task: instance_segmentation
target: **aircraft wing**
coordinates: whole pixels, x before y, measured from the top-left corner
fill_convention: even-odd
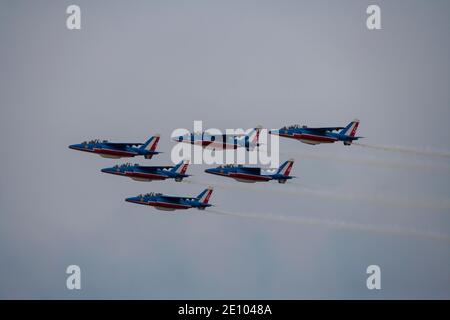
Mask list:
[[[345,128],[343,127],[316,127],[318,128],[305,127],[307,128],[303,128],[306,130],[320,132],[325,132],[330,131],[341,130]]]

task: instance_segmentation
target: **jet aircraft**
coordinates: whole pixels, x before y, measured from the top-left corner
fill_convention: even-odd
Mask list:
[[[213,205],[208,203],[210,198],[213,191],[213,187],[209,187],[203,191],[196,197],[184,197],[165,195],[161,193],[150,193],[143,195],[142,194],[138,196],[125,199],[125,201],[138,204],[152,206],[159,210],[172,211],[178,209],[183,209],[196,208],[202,210]]]
[[[345,146],[351,145],[353,141],[357,140],[364,137],[355,136],[360,121],[356,119],[345,127],[325,127],[311,128],[311,127],[295,125],[281,128],[277,130],[272,130],[268,133],[283,137],[295,139],[307,144],[314,145],[322,143],[333,143],[337,141],[342,141]]]
[[[189,164],[189,160],[181,161],[181,162],[174,166],[141,166],[138,164],[133,165],[129,163],[124,164],[102,169],[102,172],[116,175],[129,177],[134,180],[139,181],[147,181],[160,180],[173,179],[177,182],[181,182],[185,178],[190,176],[185,173]]]
[[[206,169],[205,172],[208,173],[226,177],[233,178],[240,182],[252,183],[259,182],[264,182],[272,180],[276,180],[280,183],[286,183],[287,180],[294,178],[293,176],[288,176],[293,166],[294,160],[290,159],[282,164],[277,171],[271,170],[264,170],[259,167],[248,167],[240,165],[229,165],[221,166],[214,168]]]
[[[147,140],[145,143],[124,143],[110,142],[106,140],[99,140],[97,139],[89,141],[82,142],[81,144],[74,144],[69,146],[70,149],[98,154],[102,157],[107,158],[115,158],[113,159],[129,157],[143,156],[147,159],[151,159],[155,155],[161,153],[156,151],[155,151],[160,138],[160,135],[155,135]]]
[[[221,150],[230,149],[236,149],[240,147],[246,148],[248,150],[253,150],[254,148],[259,146],[259,137],[262,126],[257,126],[248,133],[236,134],[224,134],[218,135],[210,134],[206,131],[202,132],[191,133],[183,136],[174,137],[173,140],[177,142],[189,143],[195,145],[201,146],[205,148]]]

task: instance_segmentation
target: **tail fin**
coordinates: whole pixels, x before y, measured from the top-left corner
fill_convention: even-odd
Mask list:
[[[279,174],[285,176],[289,176],[289,175],[294,163],[294,159],[289,159],[289,160],[283,163],[279,168],[277,172],[277,174]]]
[[[251,145],[255,145],[257,146],[259,142],[260,134],[262,127],[263,126],[259,125],[252,130],[250,132],[247,136],[247,138],[250,146]]]
[[[208,188],[203,191],[197,196],[197,200],[202,203],[207,205],[210,198],[213,191],[213,187],[209,186]]]
[[[160,136],[158,133],[147,140],[141,147],[141,149],[148,151],[155,151],[160,138]]]
[[[184,175],[186,171],[189,164],[189,160],[185,160],[183,161],[182,161],[176,165],[170,170],[174,173],[175,173],[179,174]]]
[[[341,130],[340,134],[346,135],[347,136],[354,137],[355,135],[360,122],[358,119],[355,119],[343,129]]]

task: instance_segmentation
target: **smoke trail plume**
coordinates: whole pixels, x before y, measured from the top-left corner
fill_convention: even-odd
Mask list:
[[[382,195],[371,194],[353,193],[349,192],[343,193],[336,191],[318,190],[312,189],[296,184],[292,187],[287,185],[281,186],[278,188],[266,185],[262,188],[257,186],[249,185],[220,183],[214,183],[210,181],[192,180],[185,182],[203,185],[211,185],[219,188],[235,190],[237,189],[268,193],[272,194],[276,193],[295,196],[307,196],[319,198],[324,200],[339,201],[358,201],[370,204],[398,208],[420,208],[430,210],[450,210],[450,202],[446,199],[436,200],[409,198],[402,199],[398,197],[393,198]]]
[[[292,217],[277,215],[272,215],[246,214],[215,209],[208,209],[208,212],[217,214],[242,218],[247,219],[254,219],[278,222],[282,222],[292,224],[292,223],[316,226],[323,226],[338,229],[368,232],[390,235],[407,236],[421,238],[426,238],[435,240],[450,241],[450,236],[446,234],[423,231],[411,228],[405,228],[394,226],[376,226],[351,222],[310,218],[302,217]]]
[[[426,162],[420,162],[407,160],[401,161],[395,161],[382,159],[366,158],[360,158],[331,154],[321,154],[309,152],[300,152],[297,150],[291,150],[288,152],[279,152],[279,154],[285,157],[291,157],[294,155],[303,158],[326,160],[334,162],[340,162],[350,164],[364,165],[383,168],[419,170],[426,171],[441,171],[450,174],[450,164],[441,164]],[[431,152],[415,150],[413,154],[430,155]],[[352,143],[356,145],[377,148],[376,146],[370,146],[357,143]],[[437,153],[442,157],[446,157],[447,153]],[[263,148],[259,149],[266,152],[270,152],[270,150]],[[432,155],[436,156],[436,153],[432,152]],[[412,150],[408,150],[409,153],[413,152]],[[384,148],[391,148],[389,147],[381,147]],[[395,148],[397,152],[399,150]],[[448,155],[450,158],[450,153]]]
[[[280,152],[280,154],[286,157],[290,156],[295,155],[301,158],[324,160],[335,162],[340,162],[349,164],[364,165],[375,167],[383,168],[396,169],[405,169],[427,171],[439,171],[444,172],[450,174],[450,164],[441,164],[425,162],[399,161],[394,161],[381,159],[365,158],[358,158],[354,157],[337,155],[333,154],[319,154],[294,151],[288,152]]]
[[[389,151],[413,155],[417,155],[434,157],[445,158],[450,159],[450,153],[445,151],[440,151],[421,149],[416,149],[398,146],[382,146],[366,144],[362,143],[355,142],[352,144],[359,146],[378,150]]]

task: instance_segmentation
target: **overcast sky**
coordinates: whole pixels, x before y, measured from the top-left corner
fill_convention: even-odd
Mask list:
[[[450,92],[449,1],[375,1],[381,8],[382,30],[370,31],[366,28],[366,9],[371,1],[10,1],[0,0],[0,140],[2,147],[0,191],[0,298],[11,298],[450,298],[450,178]],[[66,146],[92,138],[142,142],[155,133],[161,133],[159,150],[165,152],[151,160],[132,159],[146,165],[170,165],[171,131],[177,128],[192,129],[194,120],[202,120],[207,128],[249,128],[259,124],[270,129],[296,123],[317,126],[344,126],[356,116],[361,122],[358,132],[368,146],[385,146],[381,149],[340,144],[311,146],[290,140],[281,140],[281,159],[296,158],[292,174],[300,178],[286,184],[249,185],[202,173],[209,166],[199,165],[188,168],[195,183],[157,182],[145,183],[100,173],[101,168],[124,162],[70,150]],[[216,187],[211,200],[217,212],[192,210],[169,213],[125,202],[124,198],[152,191],[195,197],[208,183]],[[81,266],[82,291],[67,291],[65,268],[72,263]],[[70,31],[66,28],[66,6],[76,3],[82,8],[82,30]],[[366,289],[366,267],[373,264],[381,266],[382,290]]]

